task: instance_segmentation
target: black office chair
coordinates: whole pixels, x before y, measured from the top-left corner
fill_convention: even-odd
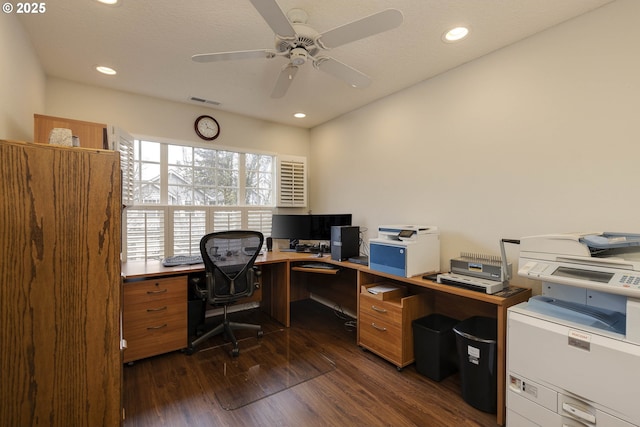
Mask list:
[[[206,277],[206,289],[196,285],[196,292],[208,303],[215,306],[222,306],[224,311],[224,319],[222,323],[197,338],[190,341],[186,354],[192,354],[200,343],[213,336],[224,333],[225,337],[233,343],[232,356],[239,356],[238,342],[233,332],[234,329],[247,329],[257,331],[258,338],[262,337],[263,333],[260,325],[241,323],[230,321],[227,316],[228,306],[241,299],[252,295],[256,284],[256,272],[254,264],[264,241],[264,237],[262,233],[255,231],[232,230],[207,234],[201,239],[200,248],[205,267]]]

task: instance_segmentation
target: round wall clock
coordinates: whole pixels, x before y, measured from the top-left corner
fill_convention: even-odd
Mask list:
[[[213,117],[206,115],[202,115],[195,120],[194,127],[196,134],[202,139],[208,141],[215,140],[219,136],[220,132],[220,127],[217,121]]]

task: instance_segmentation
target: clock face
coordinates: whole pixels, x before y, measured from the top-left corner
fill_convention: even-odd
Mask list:
[[[194,125],[195,130],[198,136],[202,139],[210,141],[215,139],[219,136],[220,130],[219,124],[213,117],[204,115],[197,118]]]

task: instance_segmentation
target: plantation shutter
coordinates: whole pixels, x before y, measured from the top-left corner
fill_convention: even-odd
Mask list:
[[[122,176],[122,204],[125,206],[132,206],[134,203],[134,138],[124,130],[114,126],[110,126],[110,131],[108,136],[110,149],[120,152],[121,161],[120,165]]]
[[[306,163],[306,158],[296,157],[290,157],[286,158],[278,158],[278,190],[277,207],[307,207],[307,201]]]

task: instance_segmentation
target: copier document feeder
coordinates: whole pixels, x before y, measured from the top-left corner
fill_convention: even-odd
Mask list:
[[[604,233],[572,233],[535,236],[520,238],[519,275],[543,281],[543,295],[551,299],[537,302],[556,311],[561,310],[577,312],[576,306],[590,306],[589,310],[606,310],[621,313],[624,317],[616,320],[616,326],[610,321],[603,323],[623,334],[625,340],[640,345],[640,234]],[[602,311],[601,317],[611,319],[610,313]],[[578,305],[570,307],[563,302],[567,302]]]
[[[640,298],[640,234],[604,233],[571,233],[525,237],[520,239],[520,252],[519,275],[539,280],[599,290],[610,293]]]

